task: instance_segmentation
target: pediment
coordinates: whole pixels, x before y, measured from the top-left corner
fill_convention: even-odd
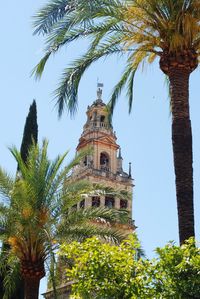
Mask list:
[[[100,136],[100,137],[93,139],[96,141],[97,141],[108,144],[116,145],[116,144],[115,140],[111,137],[107,136]]]
[[[86,146],[90,146],[89,145],[94,143],[98,143],[106,145],[113,146],[116,148],[118,148],[118,144],[117,146],[116,141],[112,136],[104,135],[103,135],[93,138],[88,139],[84,137],[82,137],[79,139],[79,143],[77,147],[77,150]]]

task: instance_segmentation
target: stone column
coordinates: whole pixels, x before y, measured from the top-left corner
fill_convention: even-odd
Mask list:
[[[128,200],[128,206],[127,207],[128,211],[131,211],[132,209],[132,204],[131,200]]]
[[[90,196],[87,196],[85,199],[85,208],[87,208],[91,207],[91,200],[92,200]]]
[[[120,209],[120,199],[119,198],[115,198],[115,207],[114,205],[115,209]]]
[[[105,196],[101,196],[100,199],[100,207],[105,207]]]

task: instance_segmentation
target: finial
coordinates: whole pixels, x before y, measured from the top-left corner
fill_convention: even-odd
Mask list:
[[[118,159],[122,159],[121,151],[121,147],[119,147],[118,158]]]
[[[102,101],[102,93],[103,83],[97,83],[97,101]]]
[[[131,162],[129,162],[129,178],[133,177],[132,176],[131,171]]]

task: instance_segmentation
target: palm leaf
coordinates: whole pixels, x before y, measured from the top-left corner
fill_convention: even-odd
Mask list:
[[[127,95],[128,101],[129,113],[131,113],[133,98],[133,89],[134,79],[136,71],[136,70],[133,69],[129,77],[127,87]]]
[[[63,228],[63,232],[60,232],[60,236],[61,240],[70,242],[74,240],[81,241],[85,239],[95,235],[105,239],[108,240],[118,243],[123,240],[126,236],[125,232],[120,231],[115,229],[104,226],[93,225],[90,223],[89,225],[83,224],[80,226],[72,226]]]
[[[88,220],[96,219],[100,218],[105,220],[107,222],[112,223],[116,223],[116,221],[122,223],[128,223],[129,217],[129,213],[126,211],[120,211],[103,207],[101,208],[96,208],[92,207],[90,208],[80,209],[73,212],[73,211],[70,212],[66,220],[66,224],[69,225],[75,223],[80,223],[88,222]],[[64,222],[65,224],[65,219]]]
[[[72,1],[71,9],[62,14],[58,15],[51,24],[51,28],[46,34],[47,49],[44,57],[36,70],[36,77],[41,75],[49,53],[54,53],[61,47],[69,44],[84,37],[91,37],[92,41],[88,50],[84,56],[74,62],[71,67],[64,69],[59,86],[55,92],[59,116],[61,116],[65,108],[73,115],[76,111],[78,98],[77,97],[79,83],[86,69],[93,63],[105,56],[117,53],[112,50],[114,46],[119,48],[121,54],[127,54],[127,65],[132,65],[132,72],[130,69],[130,76],[125,81],[125,73],[114,89],[110,104],[111,113],[122,90],[127,80],[127,93],[130,113],[133,99],[133,84],[135,71],[140,63],[148,58],[149,63],[153,62],[156,56],[160,56],[165,48],[175,52],[186,48],[190,49],[194,48],[199,56],[199,43],[200,30],[199,26],[200,8],[198,1],[177,1],[165,0],[161,1],[151,0],[122,1],[116,0],[101,0],[86,1],[76,0]],[[50,19],[54,10],[53,5],[49,11],[49,17]],[[129,51],[135,51],[131,62]],[[57,1],[51,3],[57,5]],[[48,17],[48,8],[46,15]],[[108,49],[111,50],[108,55]]]
[[[46,64],[48,60],[54,49],[53,47],[50,52],[49,50],[45,55],[40,61],[34,68],[31,73],[31,75],[35,74],[36,79],[40,79],[42,75]]]
[[[72,3],[76,1],[66,0],[55,0],[53,1],[49,1],[49,3],[44,6],[34,17],[34,23],[33,25],[35,28],[34,34],[46,34],[50,32],[53,25],[59,20],[68,12],[69,12],[74,9],[73,5],[70,9],[70,4],[68,3]]]
[[[120,47],[115,46],[109,47],[108,46],[98,51],[94,51],[90,52],[86,55],[80,59],[76,60],[74,63],[74,67],[66,68],[63,73],[59,86],[55,92],[55,97],[57,100],[58,114],[60,118],[65,107],[67,107],[72,117],[76,111],[77,107],[77,99],[78,89],[81,78],[85,72],[92,63],[100,58],[108,56],[114,54],[118,54],[122,51]]]
[[[3,251],[1,251],[0,266],[0,273],[3,277],[3,286],[4,294],[2,299],[7,299],[11,297],[15,290],[20,280],[20,272],[19,261],[12,253],[7,250]]]
[[[120,80],[115,86],[112,92],[112,94],[108,104],[108,108],[109,108],[110,115],[112,115],[116,104],[117,100],[119,97],[122,91],[122,90],[126,84],[129,77],[132,77],[131,75],[134,73],[135,75],[135,70],[132,69],[132,65],[128,65],[123,74]],[[133,79],[134,79],[134,75],[133,77]],[[132,105],[132,100],[131,103]]]
[[[1,168],[0,169],[0,193],[4,199],[8,199],[9,201],[10,197],[10,193],[13,187],[14,182],[13,180],[7,172]]]

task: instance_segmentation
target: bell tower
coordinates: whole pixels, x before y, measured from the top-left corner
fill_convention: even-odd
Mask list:
[[[78,143],[77,152],[78,152],[87,148],[92,148],[91,153],[86,156],[80,164],[81,165],[76,166],[72,175],[74,179],[86,179],[93,183],[109,187],[116,191],[125,191],[132,194],[133,184],[133,180],[131,174],[131,164],[129,164],[129,173],[124,172],[123,167],[123,160],[120,147],[117,143],[117,138],[109,119],[107,107],[102,98],[102,92],[103,84],[99,83],[97,87],[97,99],[87,109],[87,120],[83,128],[83,131]],[[121,199],[110,196],[105,196],[97,197],[98,196],[85,199],[84,206],[88,207],[91,206],[105,206],[120,209],[127,209],[130,213],[130,217],[131,219],[132,203],[132,199]]]
[[[101,184],[106,187],[111,187],[114,191],[125,191],[124,193],[132,194],[133,185],[133,181],[131,173],[131,163],[129,163],[129,169],[128,173],[124,172],[123,167],[123,160],[120,146],[117,143],[117,137],[109,120],[107,108],[106,104],[102,100],[102,92],[103,84],[98,83],[97,89],[97,99],[93,102],[91,106],[88,106],[86,114],[88,116],[76,149],[77,153],[84,149],[91,148],[91,150],[84,158],[79,165],[74,167],[71,179],[76,180],[80,180],[85,179],[95,184]],[[135,226],[131,216],[132,212],[132,196],[123,197],[123,199],[108,193],[107,195],[88,196],[75,206],[76,209],[87,207],[105,207],[118,209],[126,209],[130,215],[130,222],[120,227],[121,229],[133,232],[136,227]],[[69,298],[72,282],[69,282],[65,285],[61,285],[58,289],[58,294],[63,298]],[[53,299],[53,292],[51,288],[44,296],[47,299]]]

